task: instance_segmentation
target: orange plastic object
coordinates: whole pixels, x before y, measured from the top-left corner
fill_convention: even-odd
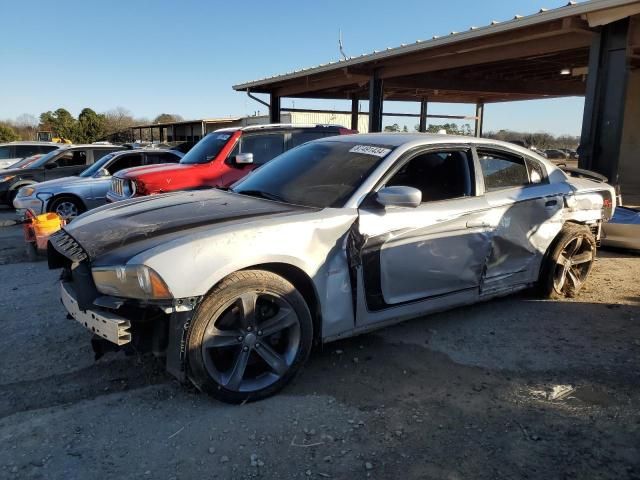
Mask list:
[[[61,229],[65,222],[55,213],[46,213],[35,217],[32,221],[32,226],[38,250],[46,250],[48,240],[50,235]]]

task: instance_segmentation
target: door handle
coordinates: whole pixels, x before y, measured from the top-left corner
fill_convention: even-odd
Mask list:
[[[486,221],[469,221],[465,224],[467,228],[485,228],[492,227],[490,223]]]
[[[548,200],[545,204],[545,208],[549,208],[557,206],[558,202],[558,201],[554,199],[555,200]]]

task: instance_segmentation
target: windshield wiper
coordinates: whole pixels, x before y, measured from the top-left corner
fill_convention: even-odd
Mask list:
[[[258,190],[242,190],[244,191],[231,190],[236,193],[244,195],[252,196],[269,200],[281,202],[287,202],[285,200],[278,196],[270,193]]]

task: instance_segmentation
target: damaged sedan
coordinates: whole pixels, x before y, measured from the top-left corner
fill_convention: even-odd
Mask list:
[[[150,352],[163,359],[170,374],[225,402],[235,403],[262,399],[282,389],[302,367],[314,346],[412,318],[537,286],[545,297],[574,297],[586,281],[594,261],[603,221],[607,221],[615,207],[614,188],[598,180],[569,177],[548,161],[526,149],[506,143],[476,138],[419,134],[368,134],[319,139],[284,153],[226,191],[217,189],[169,193],[105,206],[81,216],[52,237],[49,244],[49,267],[62,268],[61,299],[70,316],[94,333],[92,342],[97,356],[111,349]]]

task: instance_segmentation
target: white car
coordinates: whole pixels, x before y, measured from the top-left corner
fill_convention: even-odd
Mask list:
[[[13,165],[23,159],[38,154],[45,154],[67,145],[58,143],[48,142],[41,142],[35,141],[31,142],[23,141],[17,141],[3,144],[0,144],[0,169],[5,169]]]

